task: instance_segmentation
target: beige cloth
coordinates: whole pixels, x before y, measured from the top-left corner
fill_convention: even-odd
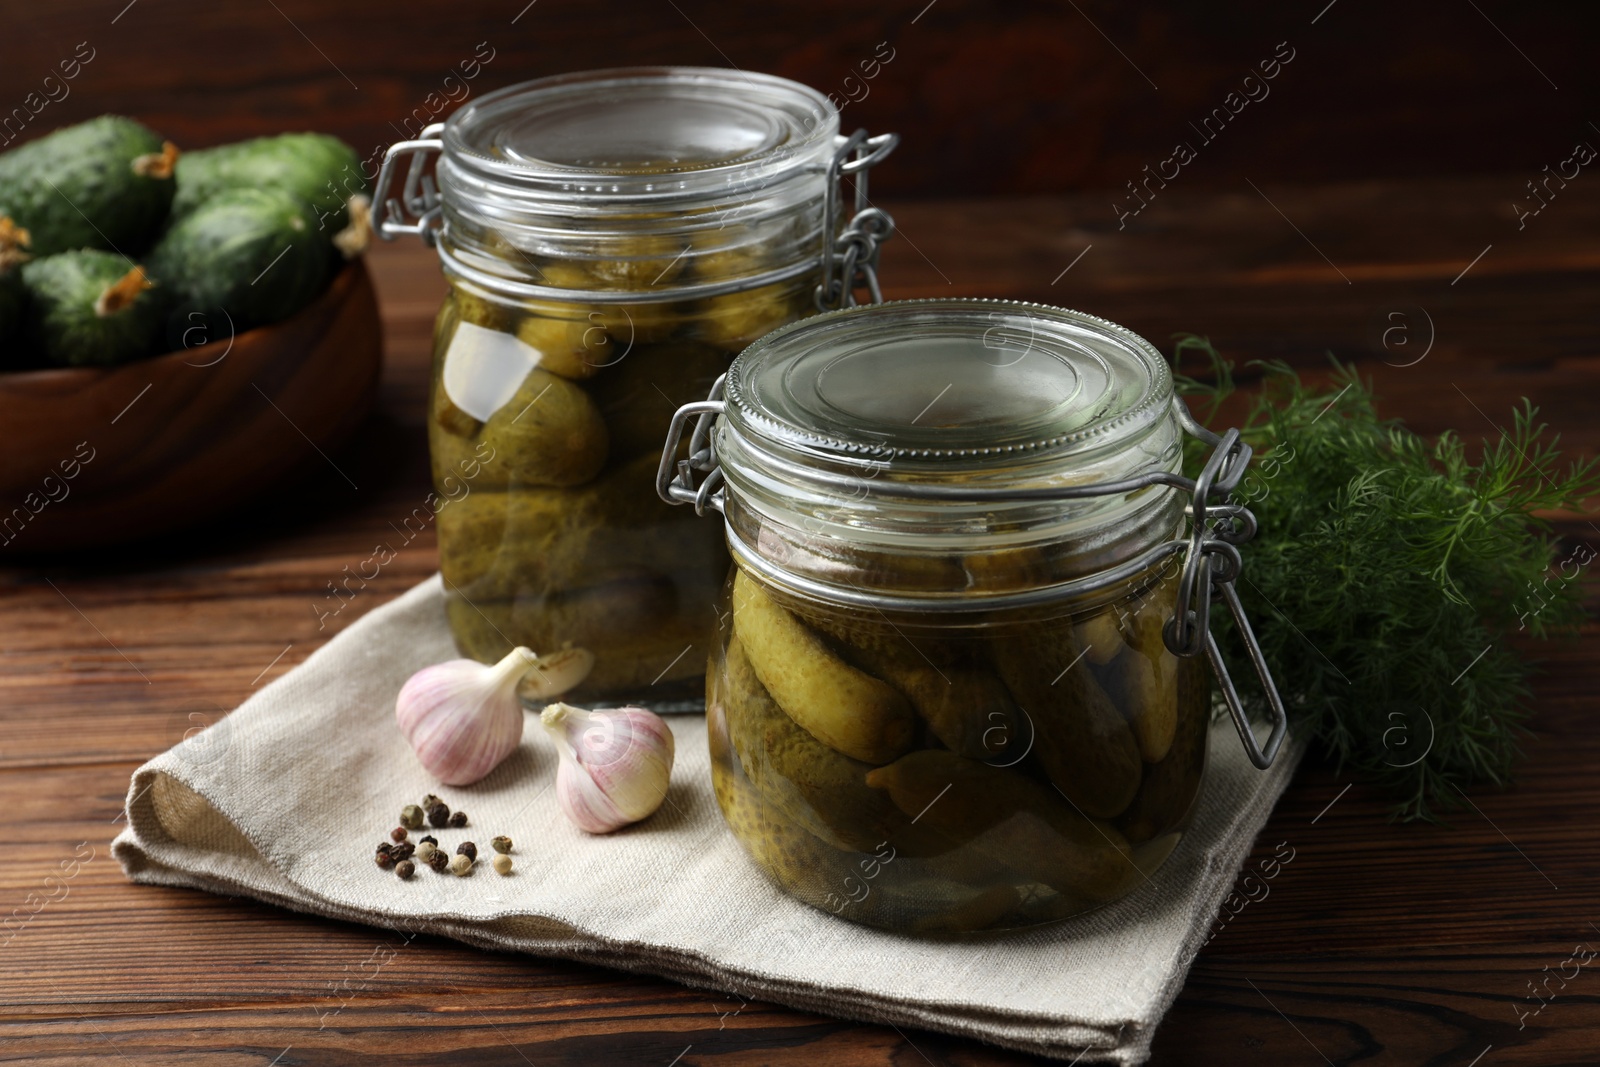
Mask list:
[[[518,751],[482,783],[461,790],[434,786],[393,724],[394,696],[416,667],[454,657],[436,576],[358,621],[223,720],[144,765],[130,783],[127,826],[112,849],[132,880],[248,896],[296,910],[381,926],[440,933],[478,946],[572,959],[660,975],[718,992],[707,1011],[730,1012],[754,998],[852,1019],[948,1032],[1075,1062],[1140,1063],[1251,844],[1299,759],[1300,746],[1289,744],[1270,773],[1251,768],[1230,725],[1219,725],[1211,742],[1211,765],[1195,827],[1157,876],[1126,899],[1081,918],[1023,932],[952,940],[911,939],[857,926],[797,903],[770,884],[725,828],[712,793],[703,717],[673,717],[677,753],[669,804],[645,823],[608,837],[587,837],[567,823],[554,802],[554,749],[532,722]],[[470,829],[435,831],[448,850],[469,837],[486,853],[490,836],[508,833],[517,844],[513,876],[499,877],[483,865],[467,879],[420,870],[410,883],[376,867],[370,857],[405,805],[431,790],[470,814]]]

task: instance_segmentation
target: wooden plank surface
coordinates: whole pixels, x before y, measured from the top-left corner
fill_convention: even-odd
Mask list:
[[[0,912],[31,915],[0,954],[0,1060],[36,1063],[340,1063],[375,1054],[397,1063],[570,1064],[1011,1064],[1030,1058],[935,1034],[852,1024],[613,971],[504,955],[292,914],[247,901],[126,884],[108,852],[132,769],[300,662],[333,633],[433,571],[432,530],[404,544],[395,527],[428,489],[422,429],[429,324],[443,285],[427,251],[406,244],[373,251],[389,351],[379,409],[357,440],[320,468],[225,521],[156,543],[66,558],[0,556],[0,795],[8,816]],[[1516,176],[1281,188],[1162,196],[1123,232],[1106,223],[1104,196],[889,204],[903,225],[884,265],[892,296],[1006,295],[1077,306],[1127,324],[1164,345],[1175,330],[1206,333],[1234,358],[1283,358],[1318,374],[1330,351],[1374,376],[1386,409],[1423,430],[1493,436],[1519,394],[1531,395],[1571,447],[1598,452],[1600,188],[1579,185],[1522,232],[1503,208]],[[1535,686],[1535,732],[1514,788],[1478,791],[1451,829],[1391,824],[1382,798],[1314,760],[1300,772],[1261,837],[1252,864],[1286,842],[1296,858],[1203,951],[1155,1043],[1155,1063],[1276,1064],[1574,1064],[1595,1062],[1600,1042],[1600,979],[1589,966],[1537,1002],[1527,996],[1582,945],[1600,946],[1600,865],[1596,637],[1592,622],[1577,641],[1553,646]],[[400,551],[336,616],[327,586],[383,541]],[[1600,540],[1585,518],[1560,524],[1568,540]],[[1383,344],[1381,331],[1400,320],[1416,347]],[[45,882],[76,858],[76,876]]]

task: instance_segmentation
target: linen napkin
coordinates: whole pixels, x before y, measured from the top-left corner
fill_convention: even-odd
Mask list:
[[[672,716],[677,755],[668,803],[646,822],[606,837],[588,837],[568,824],[555,803],[553,747],[532,722],[518,751],[485,780],[466,789],[435,786],[393,724],[394,697],[414,669],[454,657],[438,576],[355,622],[307,660],[213,725],[142,766],[131,779],[126,826],[112,849],[132,881],[252,897],[291,909],[380,926],[441,934],[482,947],[566,958],[663,976],[745,1001],[759,999],[851,1019],[947,1032],[1073,1062],[1143,1063],[1156,1025],[1172,1001],[1248,851],[1303,752],[1292,739],[1268,773],[1251,768],[1230,725],[1215,728],[1207,778],[1193,827],[1159,873],[1121,901],[1076,919],[1016,933],[940,939],[903,937],[851,924],[796,902],[770,883],[724,826],[712,792],[704,717]],[[507,834],[517,842],[512,876],[500,877],[483,865],[468,878],[441,876],[421,867],[410,882],[378,868],[370,857],[405,806],[431,790],[471,817],[468,829],[433,831],[449,853],[459,841]]]

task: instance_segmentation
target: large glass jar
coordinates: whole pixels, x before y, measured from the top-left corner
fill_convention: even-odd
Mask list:
[[[795,897],[848,919],[907,932],[966,931],[1056,920],[1121,897],[1146,879],[1177,846],[1190,819],[1206,766],[1211,684],[1200,650],[1221,661],[1203,621],[1214,586],[1231,596],[1239,542],[1253,532],[1253,519],[1225,499],[1250,457],[1231,433],[1196,483],[1182,477],[1183,429],[1191,426],[1161,354],[1130,331],[1077,312],[1004,301],[903,301],[822,315],[769,334],[741,354],[715,399],[683,408],[668,439],[673,453],[690,417],[700,416],[689,465],[662,462],[658,484],[664,498],[720,508],[734,561],[708,672],[708,721],[715,792],[728,823],[757,863]],[[1282,738],[1281,707],[1265,754],[1243,729],[1256,762],[1268,762]],[[1239,723],[1246,724],[1230,682],[1223,687]]]
[[[403,202],[420,220],[405,226],[400,200],[387,207],[382,229],[434,238],[452,290],[436,321],[429,424],[441,568],[451,629],[464,654],[488,662],[519,644],[543,652],[574,644],[595,653],[594,671],[571,699],[671,707],[698,696],[727,556],[717,532],[660,502],[653,487],[662,437],[677,405],[704,394],[738,351],[769,330],[848,297],[851,286],[830,271],[840,228],[837,194],[840,171],[858,172],[892,148],[893,138],[839,137],[837,111],[823,95],[791,81],[739,71],[673,68],[590,72],[544,79],[487,95],[389,155],[413,160]],[[870,268],[876,240],[890,228],[881,212],[868,212],[873,230],[850,264]],[[436,197],[416,157],[438,150]]]

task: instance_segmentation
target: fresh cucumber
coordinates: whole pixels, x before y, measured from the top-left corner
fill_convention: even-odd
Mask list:
[[[357,196],[365,197],[370,190],[355,150],[337,138],[319,133],[286,133],[186,153],[176,165],[177,192],[172,211],[177,218],[192,212],[223,191],[241,188],[278,189],[294,194],[311,205],[316,213],[319,234],[331,243],[351,225],[350,199]],[[361,228],[366,225],[364,200],[356,221]],[[361,246],[352,250],[359,253],[366,237],[361,233]]]
[[[32,234],[31,253],[37,257],[80,248],[108,249],[136,257],[144,251],[164,223],[174,196],[173,166],[178,152],[157,134],[131,119],[109,115],[62,129],[0,155],[0,214],[9,216]]]
[[[27,298],[27,324],[33,345],[51,363],[59,365],[114,365],[150,355],[161,335],[164,317],[159,295],[153,292],[141,268],[115,253],[94,248],[55,254],[24,264],[20,271]]]
[[[283,190],[243,188],[222,191],[174,221],[151,252],[149,264],[152,277],[167,292],[173,318],[182,321],[197,311],[216,323],[226,319],[237,332],[282,320],[311,302],[324,288],[334,267],[314,209],[305,201]]]

